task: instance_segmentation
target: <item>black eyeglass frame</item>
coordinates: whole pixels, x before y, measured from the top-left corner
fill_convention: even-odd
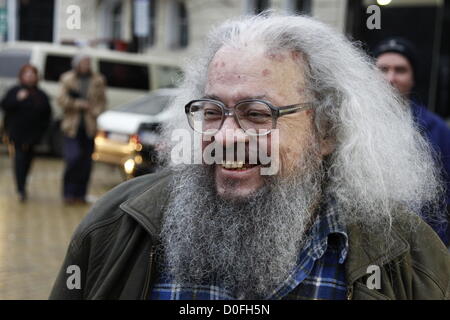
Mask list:
[[[204,98],[202,99],[197,99],[191,101],[185,105],[185,112],[188,119],[188,123],[193,130],[199,133],[213,135],[217,133],[222,127],[225,120],[227,116],[233,116],[241,128],[247,134],[255,136],[261,136],[268,135],[272,130],[276,128],[277,121],[279,117],[290,114],[306,110],[313,109],[317,103],[315,101],[284,106],[277,107],[265,100],[259,99],[246,99],[238,102],[231,108],[227,107],[227,105],[222,102],[218,100]],[[254,134],[248,133],[246,129],[243,128],[238,116],[234,110],[239,105],[245,103],[250,103],[255,102],[262,103],[266,105],[270,108],[271,112],[272,120],[272,128],[265,133],[261,134]],[[200,132],[195,129],[193,123],[191,123],[189,113],[190,115],[190,109],[193,104],[199,102],[211,102],[222,108],[222,117],[221,122],[218,128],[214,133],[210,132]]]

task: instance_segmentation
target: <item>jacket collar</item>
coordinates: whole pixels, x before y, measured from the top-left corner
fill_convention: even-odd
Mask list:
[[[346,277],[349,284],[364,276],[368,275],[367,268],[371,265],[381,266],[393,260],[402,255],[409,250],[409,243],[392,227],[392,241],[395,243],[389,251],[384,250],[384,245],[385,241],[382,235],[378,234],[368,235],[363,233],[358,225],[347,225],[348,241],[348,252],[346,260]],[[119,207],[126,212],[139,222],[146,231],[157,241],[161,228],[161,223],[164,209],[169,199],[168,187],[172,177],[172,173],[169,169],[155,175],[154,183],[141,194],[122,203]]]
[[[396,229],[392,227],[391,234],[391,240],[393,244],[388,251],[385,249],[386,241],[383,234],[371,234],[363,233],[360,227],[355,224],[347,226],[349,238],[349,250],[346,263],[346,276],[347,282],[351,284],[359,278],[369,275],[367,268],[372,265],[380,267],[385,264],[401,256],[410,249],[409,243],[398,233]]]
[[[162,172],[152,176],[156,178],[149,188],[139,195],[124,202],[120,206],[120,208],[130,215],[141,224],[144,229],[151,235],[154,240],[157,240],[161,229],[163,211],[169,199],[169,193],[167,190],[171,180],[172,175],[170,170],[164,170]]]

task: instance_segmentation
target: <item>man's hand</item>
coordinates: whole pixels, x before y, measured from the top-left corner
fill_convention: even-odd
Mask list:
[[[29,94],[28,91],[29,90],[24,89],[20,89],[17,94],[17,100],[20,101],[21,101],[27,98]]]

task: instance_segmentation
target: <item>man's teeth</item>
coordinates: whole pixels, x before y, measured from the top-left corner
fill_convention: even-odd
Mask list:
[[[222,166],[227,169],[239,169],[243,168],[244,164],[244,161],[227,161],[224,163],[222,163]]]

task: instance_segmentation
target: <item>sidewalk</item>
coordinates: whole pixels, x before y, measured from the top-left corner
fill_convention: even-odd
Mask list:
[[[61,198],[61,183],[63,168],[63,163],[61,159],[56,159],[37,157],[34,162],[28,185],[29,200],[25,204],[21,204],[17,199],[10,161],[4,151],[0,149],[0,299],[47,299],[52,286],[63,260],[69,241],[74,230],[89,208],[89,206],[65,206]],[[94,200],[122,181],[119,171],[114,168],[100,164],[95,163],[89,193]]]

